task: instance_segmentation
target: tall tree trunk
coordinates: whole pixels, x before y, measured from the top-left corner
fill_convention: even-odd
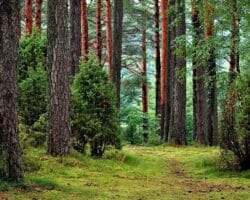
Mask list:
[[[236,109],[235,109],[237,101],[237,93],[234,87],[234,83],[236,79],[237,73],[240,73],[238,61],[239,63],[239,49],[238,51],[239,43],[239,17],[237,0],[231,0],[232,13],[231,24],[231,46],[229,71],[227,96],[224,109],[222,126],[225,125],[223,128],[222,136],[221,141],[221,146],[226,145],[226,148],[233,150],[233,151],[239,158],[244,157],[242,152],[241,149],[236,132],[236,128],[235,125],[236,121],[235,117],[236,113]]]
[[[142,71],[143,80],[142,87],[142,110],[144,115],[143,118],[143,132],[144,142],[147,142],[148,140],[148,120],[147,116],[148,112],[148,93],[147,76],[147,65],[146,60],[147,62],[146,45],[146,29],[142,30],[142,41],[141,45],[142,55],[142,67],[141,65]]]
[[[35,24],[37,28],[41,29],[41,19],[42,9],[42,5],[43,1],[41,0],[36,0],[36,7],[35,20]]]
[[[68,12],[67,0],[48,0],[48,39],[48,61],[49,89],[49,125],[48,148],[48,154],[55,156],[60,156],[68,154],[70,149],[70,135],[71,133],[69,121],[69,79],[68,75],[69,57],[68,34],[68,26],[67,22]]]
[[[121,79],[122,51],[122,40],[123,20],[123,0],[114,0],[114,6],[113,27],[112,56],[112,62],[111,75],[112,81],[115,87],[116,93],[117,107],[119,110],[120,106],[120,89]]]
[[[96,30],[97,46],[97,54],[100,64],[102,61],[102,34],[101,17],[102,4],[102,0],[97,0],[96,9]]]
[[[174,100],[173,104],[174,112],[174,131],[173,133],[174,143],[180,145],[184,145],[187,143],[186,140],[186,43],[185,39],[186,35],[185,10],[185,1],[183,0],[176,0],[176,7],[178,15],[177,14],[176,35],[177,43],[175,48],[179,50],[179,52],[176,56],[175,76],[174,77],[175,81],[173,86],[174,90]]]
[[[168,58],[167,60],[168,54],[167,56],[168,50],[168,0],[162,0],[161,3],[161,10],[162,30],[162,54],[161,59],[162,57],[161,68],[161,134],[162,140],[163,140],[166,134],[166,130],[165,126],[167,122],[168,123],[165,116],[166,104],[166,92],[168,88],[166,87],[167,85],[167,79],[168,73],[167,75],[168,67]]]
[[[194,113],[193,111],[194,121],[194,140],[199,143],[202,144],[207,144],[206,123],[206,101],[205,80],[205,76],[206,70],[202,62],[203,59],[199,52],[200,50],[200,46],[202,46],[203,37],[202,24],[201,26],[200,15],[201,1],[199,0],[192,0],[192,20],[194,32],[194,37],[193,42],[194,40],[193,46],[194,44],[193,61],[193,90],[194,88],[193,95],[194,95],[193,99]]]
[[[176,6],[176,0],[170,0],[169,3],[169,8],[171,12],[168,17],[169,21],[169,40],[168,44],[169,46],[168,50],[169,60],[169,80],[168,82],[169,88],[167,92],[169,93],[168,95],[169,97],[167,103],[168,104],[167,108],[166,113],[170,113],[167,115],[169,118],[169,122],[168,129],[166,133],[165,141],[168,141],[169,143],[173,141],[173,134],[175,129],[174,102],[174,91],[175,93],[174,86],[176,81],[175,77],[176,59],[175,49],[174,45],[176,37],[176,19],[177,15]]]
[[[210,0],[211,1],[206,1],[205,6],[205,23],[204,21],[205,29],[205,42],[207,43],[208,51],[208,56],[207,61],[206,59],[208,69],[207,70],[208,77],[207,88],[207,138],[208,144],[211,146],[217,144],[218,130],[218,123],[217,102],[217,91],[216,70],[215,49],[211,44],[211,40],[214,34],[214,1]]]
[[[17,70],[18,52],[18,48],[20,28],[20,19],[19,0],[12,0],[8,1],[2,0],[0,2],[0,47],[0,117],[0,154],[1,160],[0,173],[0,177],[4,176],[8,178],[13,181],[19,181],[23,176],[22,169],[20,161],[21,153],[18,136],[17,102]]]
[[[33,11],[32,7],[33,1],[31,0],[25,0],[25,27],[28,34],[31,35],[32,33],[32,28],[33,18],[32,20],[33,15]]]
[[[155,108],[157,116],[161,114],[161,107],[160,103],[161,99],[161,85],[160,87],[161,79],[161,65],[160,46],[160,32],[159,34],[160,26],[160,15],[159,0],[154,0],[154,29],[155,27],[154,36],[155,55],[156,77],[156,108]]]
[[[87,61],[88,51],[89,46],[88,43],[88,24],[87,11],[87,7],[86,0],[81,0],[81,24],[82,40],[81,39],[82,48],[81,46],[82,57],[84,61]]]
[[[81,54],[81,0],[70,0],[70,33],[71,31],[70,38],[70,75],[75,75],[79,70],[79,62]]]
[[[111,25],[112,21],[112,16],[111,5],[110,0],[106,0],[106,40],[107,46],[106,44],[107,48],[107,56],[108,70],[109,80],[111,80],[111,68],[112,52],[112,23]]]

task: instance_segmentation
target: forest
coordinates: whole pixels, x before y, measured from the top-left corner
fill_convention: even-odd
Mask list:
[[[250,0],[0,0],[0,200],[79,200],[212,200],[250,200],[250,29]]]

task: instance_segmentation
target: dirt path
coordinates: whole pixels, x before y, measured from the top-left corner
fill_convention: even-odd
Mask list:
[[[164,190],[165,192],[169,192],[168,196],[172,196],[172,198],[159,197],[159,199],[188,200],[204,200],[225,199],[240,200],[244,198],[237,197],[237,193],[244,192],[249,192],[249,200],[250,198],[250,186],[243,186],[228,184],[215,184],[208,180],[204,179],[200,179],[191,176],[185,169],[184,164],[171,157],[169,157],[166,153],[153,151],[152,149],[148,148],[140,148],[134,150],[140,152],[141,152],[153,155],[164,159],[166,164],[166,174],[161,178],[161,182],[165,185]]]

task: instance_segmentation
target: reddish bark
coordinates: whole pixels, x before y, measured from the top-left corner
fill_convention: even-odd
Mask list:
[[[142,62],[141,66],[142,70],[142,75],[144,79],[142,85],[142,112],[144,113],[143,120],[143,131],[144,141],[147,142],[148,138],[148,123],[147,116],[146,116],[148,112],[148,92],[147,77],[147,71],[146,54],[146,30],[143,30],[142,33],[142,43],[141,47],[142,53]]]
[[[167,15],[168,7],[168,0],[162,0],[161,3],[161,11],[162,29],[162,54],[161,59],[162,57],[161,68],[161,113],[162,111],[161,118],[161,133],[162,137],[164,135],[165,113],[166,95],[167,87],[166,89],[167,74],[168,64],[167,60],[168,44],[168,13]]]
[[[82,35],[82,49],[81,47],[82,57],[85,62],[87,59],[89,45],[88,44],[88,26],[87,11],[87,7],[86,0],[81,0],[81,19]]]
[[[102,0],[97,0],[96,15],[96,32],[97,36],[96,34],[97,42],[97,54],[100,64],[102,60],[102,35],[101,18],[101,12],[102,4]]]
[[[106,0],[106,35],[107,51],[107,56],[108,70],[109,80],[111,80],[111,69],[112,53],[112,27],[111,22],[112,16],[111,5],[110,0]]]
[[[42,2],[44,1],[40,0],[36,0],[36,9],[35,18],[35,22],[36,28],[37,26],[40,30],[41,26],[41,21],[42,7]]]
[[[160,0],[155,0],[154,3],[154,11],[155,9],[154,16],[154,25],[155,30],[154,37],[155,53],[155,57],[156,73],[156,115],[159,115],[161,112],[161,103],[160,105],[161,97],[161,76],[161,68],[160,44],[160,32],[159,34],[160,22],[159,1]]]
[[[32,0],[26,0],[25,3],[25,21],[26,19],[25,24],[26,30],[28,34],[32,34],[32,25],[33,21],[32,18],[33,14],[32,5]]]

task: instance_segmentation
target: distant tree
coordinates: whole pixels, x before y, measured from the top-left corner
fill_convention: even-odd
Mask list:
[[[106,0],[106,40],[107,52],[107,56],[108,72],[109,78],[111,81],[111,69],[112,53],[112,10],[110,0]]]
[[[32,32],[33,16],[33,11],[32,7],[33,5],[33,1],[31,0],[25,0],[25,24],[26,32],[30,35]]]
[[[75,75],[79,70],[79,62],[81,54],[81,0],[70,0],[70,55],[71,53],[70,60],[70,75]]]
[[[36,8],[35,19],[35,23],[36,27],[40,29],[41,27],[41,20],[42,10],[42,6],[43,0],[36,0]]]
[[[144,142],[147,142],[148,140],[148,121],[147,117],[148,113],[148,92],[147,75],[147,56],[146,49],[147,51],[146,34],[146,26],[143,31],[142,29],[142,37],[141,41],[142,57],[141,70],[143,78],[142,87],[142,111],[144,115],[143,118],[143,132]]]
[[[89,46],[88,37],[88,24],[87,9],[87,5],[86,0],[81,0],[81,26],[82,36],[81,43],[82,47],[81,45],[81,50],[82,54],[81,54],[84,61],[87,61],[88,50]]]
[[[154,34],[154,40],[155,54],[155,58],[156,76],[156,115],[160,115],[161,113],[160,101],[161,97],[160,91],[161,89],[160,82],[161,84],[161,65],[160,46],[160,15],[159,0],[154,0],[154,29],[155,27]]]
[[[120,108],[120,90],[121,78],[122,58],[122,47],[123,27],[123,0],[114,0],[113,23],[113,28],[112,55],[111,77],[111,78],[114,85],[115,89],[117,104],[117,108]]]
[[[99,59],[100,64],[102,61],[102,53],[103,47],[102,40],[103,42],[102,33],[102,11],[101,13],[102,9],[102,0],[97,0],[96,3],[96,32],[97,48],[97,55]]]
[[[0,37],[0,72],[1,70],[0,77],[0,159],[0,178],[4,177],[9,179],[13,181],[17,181],[21,179],[23,175],[21,164],[21,152],[19,144],[18,131],[17,104],[17,70],[18,52],[18,48],[20,28],[20,19],[19,0],[13,0],[9,1],[1,0],[0,3]]]
[[[48,85],[49,89],[49,123],[48,146],[48,154],[55,156],[62,156],[68,154],[70,149],[70,135],[71,133],[69,119],[69,79],[68,75],[69,57],[68,34],[68,23],[67,25],[68,11],[67,0],[48,0],[48,29],[47,40],[48,44],[47,55],[48,57],[47,64],[49,79]]]

